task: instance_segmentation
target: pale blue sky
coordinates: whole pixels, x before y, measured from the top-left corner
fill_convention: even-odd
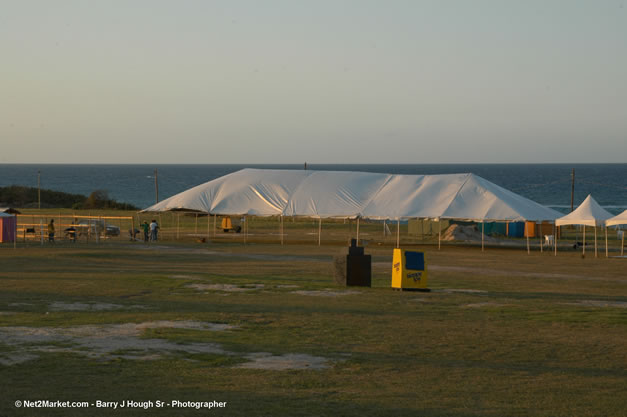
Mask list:
[[[168,1],[0,0],[0,163],[52,162],[135,163],[326,163],[627,162],[627,0],[590,1],[514,1],[288,0]]]

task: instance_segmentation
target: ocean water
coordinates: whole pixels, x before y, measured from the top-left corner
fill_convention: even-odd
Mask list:
[[[627,164],[374,164],[350,165],[308,164],[308,169],[319,170],[354,171],[400,174],[442,174],[471,172],[505,188],[545,205],[566,213],[570,211],[571,187],[571,170],[575,168],[575,191],[574,196],[575,208],[590,193],[608,211],[617,214],[627,209]],[[162,200],[189,188],[244,168],[303,169],[303,165],[147,165],[101,165],[27,164],[0,164],[0,186],[19,185],[37,187],[37,173],[41,171],[41,188],[87,195],[96,190],[106,190],[112,198],[144,208],[155,203],[154,170],[158,169],[159,199]]]

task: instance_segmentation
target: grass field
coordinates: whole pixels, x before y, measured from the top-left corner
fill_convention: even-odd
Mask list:
[[[341,251],[337,246],[174,242],[147,245],[137,242],[114,241],[91,244],[60,242],[54,245],[30,243],[0,247],[0,416],[35,416],[114,415],[351,416],[625,416],[627,402],[627,259],[581,258],[580,253],[543,254],[519,250],[466,248],[449,246],[438,252],[432,245],[425,248],[430,273],[430,293],[397,292],[390,289],[392,246],[369,246],[366,252],[373,255],[374,288],[344,288],[333,285],[331,256]],[[227,401],[226,408],[204,409],[163,407],[114,409],[15,408],[17,400],[102,401]]]

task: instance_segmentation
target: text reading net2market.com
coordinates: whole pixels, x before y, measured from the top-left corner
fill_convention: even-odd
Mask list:
[[[189,408],[200,409],[225,408],[228,402],[210,401],[181,401],[177,400],[167,401],[156,400],[142,401],[127,400],[119,401],[104,401],[98,400],[94,402],[88,402],[39,400],[19,400],[15,401],[15,408],[108,408],[112,409],[133,408],[141,408],[145,409],[156,408]]]

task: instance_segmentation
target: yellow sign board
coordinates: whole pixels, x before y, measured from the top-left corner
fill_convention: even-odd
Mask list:
[[[402,249],[394,249],[393,256],[392,283],[392,288],[401,289],[427,290],[427,280],[428,276],[427,272],[425,255],[424,252],[410,251]]]

